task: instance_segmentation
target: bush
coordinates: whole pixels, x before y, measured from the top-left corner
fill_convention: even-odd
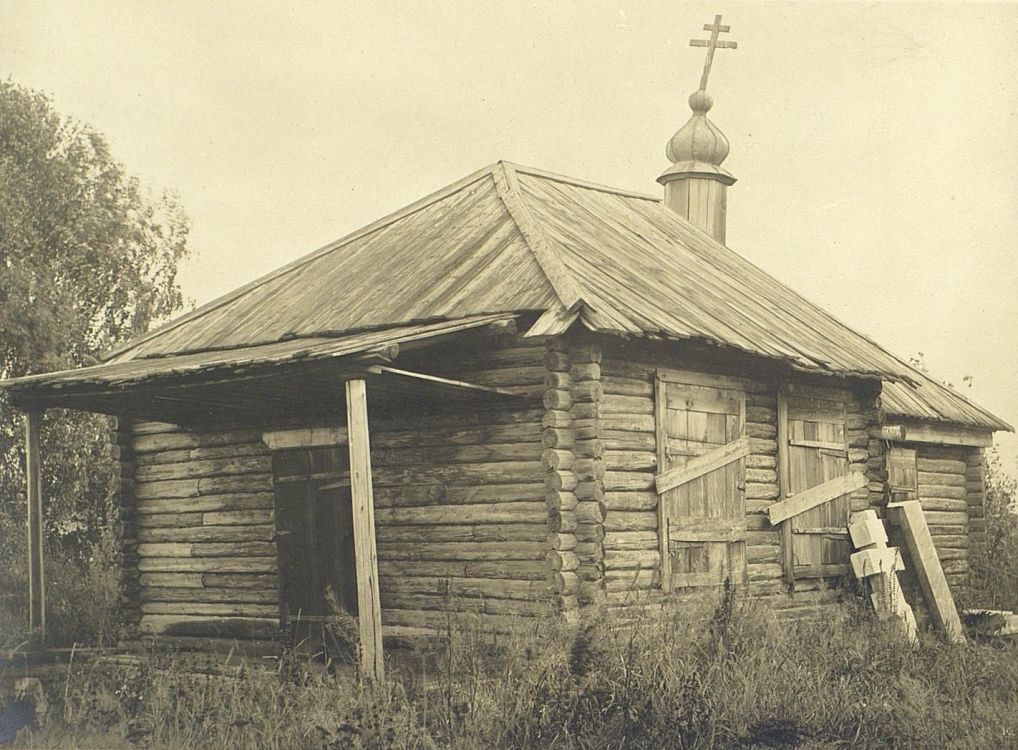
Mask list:
[[[987,451],[986,486],[984,511],[986,522],[986,540],[984,544],[974,546],[970,560],[970,602],[966,602],[967,606],[1010,611],[1018,611],[1018,482],[1004,471],[1000,457],[995,450]]]

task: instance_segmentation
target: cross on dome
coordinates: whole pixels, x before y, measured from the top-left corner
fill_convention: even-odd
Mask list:
[[[718,39],[720,33],[730,33],[730,26],[721,24],[722,15],[717,14],[712,24],[704,24],[703,30],[712,32],[709,40],[695,39],[690,40],[690,46],[707,48],[707,52],[703,72],[701,78],[699,90],[705,93],[715,51],[719,48],[724,49],[737,49],[737,42],[731,41],[722,41]]]

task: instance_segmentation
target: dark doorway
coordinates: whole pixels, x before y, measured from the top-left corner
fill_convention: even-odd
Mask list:
[[[275,521],[280,591],[281,616],[286,624],[319,622],[336,613],[327,600],[328,589],[334,594],[334,603],[353,616],[357,616],[357,603],[351,497],[349,483],[348,455],[345,446],[290,449],[273,452],[273,467],[275,502]]]

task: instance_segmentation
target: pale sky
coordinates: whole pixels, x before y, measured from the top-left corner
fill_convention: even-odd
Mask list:
[[[464,2],[15,2],[0,0],[0,76],[49,93],[60,111],[90,123],[107,136],[116,157],[149,188],[176,190],[192,222],[193,258],[180,277],[187,297],[202,303],[500,158],[617,186],[659,195],[655,178],[667,165],[663,144],[688,118],[687,96],[698,86],[704,51],[687,45],[720,12],[739,48],[718,51],[709,88],[716,102],[711,117],[733,144],[726,166],[739,180],[729,191],[728,245],[904,358],[921,351],[934,375],[958,384],[970,373],[975,383],[965,394],[1018,425],[1018,75],[1018,4],[615,1]]]

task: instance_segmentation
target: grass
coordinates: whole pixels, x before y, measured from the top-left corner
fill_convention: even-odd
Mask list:
[[[434,652],[411,653],[389,663],[389,679],[381,686],[361,685],[348,669],[331,674],[293,655],[283,655],[275,669],[247,669],[239,677],[196,677],[173,670],[169,655],[151,654],[133,667],[93,661],[71,668],[62,684],[51,686],[51,713],[40,728],[20,734],[15,747],[478,748],[482,747],[641,748],[851,748],[998,748],[1018,745],[1018,647],[1011,643],[950,646],[928,637],[919,649],[909,649],[896,632],[876,623],[862,605],[851,600],[822,621],[786,623],[751,601],[727,594],[711,609],[692,611],[673,608],[644,612],[625,621],[618,612],[596,611],[579,626],[553,621],[522,623],[512,633],[495,636],[482,630],[448,634]]]

